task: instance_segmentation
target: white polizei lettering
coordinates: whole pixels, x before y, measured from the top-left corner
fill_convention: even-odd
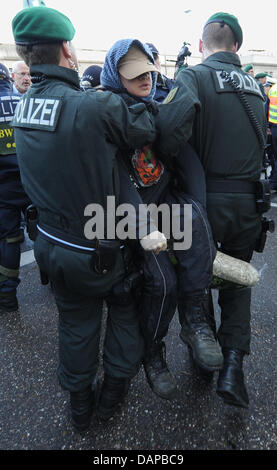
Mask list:
[[[58,106],[60,102],[59,100],[55,100],[55,101],[52,112],[50,120],[50,125],[53,126],[54,122],[57,109]]]
[[[223,89],[224,89],[224,82],[226,82],[226,79],[222,78],[221,75],[221,71],[216,71],[217,78],[219,83],[220,88]]]
[[[233,71],[232,70],[231,75],[230,73],[232,79],[234,79],[234,77],[238,77],[239,85],[241,89],[243,84],[243,83],[241,74],[237,73],[239,72]]]
[[[31,117],[29,123],[32,124],[39,124],[39,119],[37,118],[36,120],[35,117],[36,117],[38,113],[41,109],[43,105],[45,100],[43,99],[36,98],[34,102],[34,103],[39,105],[37,107],[34,111],[34,112]]]
[[[21,99],[16,108],[15,116],[15,120],[19,123],[30,124],[34,125],[47,126],[53,126],[55,122],[55,118],[60,101],[53,98],[30,98],[29,100],[25,99]]]
[[[262,94],[257,82],[253,77],[249,76],[250,81],[251,80],[253,87],[254,90],[262,96]]]
[[[7,114],[5,115],[10,114],[9,110],[8,112],[6,111],[3,103],[1,101],[1,106],[3,115]]]
[[[25,102],[27,101],[23,99],[23,100],[20,101],[16,109],[16,113],[15,116],[17,121],[20,122],[23,114],[23,108],[24,110],[23,106],[24,102]]]
[[[33,107],[33,103],[34,99],[32,97],[30,100],[27,116],[27,121],[29,124],[30,120],[30,119]]]
[[[24,100],[24,101],[22,109],[21,121],[22,123],[26,123],[26,118],[24,118],[24,114],[27,101],[28,100]]]
[[[1,102],[1,104],[3,111],[4,114],[14,114],[14,110],[17,104],[18,103],[14,103],[14,101],[18,101],[17,102],[21,99],[15,96],[4,96],[2,97],[1,98],[2,103],[3,101],[3,105]],[[4,103],[7,102],[8,110],[9,111],[5,112],[5,107]],[[7,110],[7,107],[6,108]]]
[[[8,97],[2,97],[1,100],[1,106],[3,114],[4,115],[10,115],[14,113],[14,110],[12,106],[12,103],[9,96],[9,100],[3,99]]]
[[[43,125],[48,125],[48,127],[50,123],[50,119],[45,119],[45,115],[48,115],[52,113],[53,109],[51,106],[51,108],[47,108],[48,105],[53,105],[55,101],[56,100],[50,99],[45,99],[44,105],[42,111],[42,113],[40,119],[40,124]]]
[[[19,108],[18,117],[17,116],[18,121],[22,122],[26,122],[26,118],[25,121],[23,117],[27,101],[25,98],[24,100],[22,100],[19,104],[19,105],[17,109]]]
[[[249,76],[245,75],[242,75],[242,77],[244,85],[245,90],[251,90],[252,92],[253,88],[253,85],[250,79],[250,74]],[[249,86],[247,85],[247,81],[249,82]]]
[[[11,114],[14,114],[14,109],[15,111],[16,103],[14,108],[13,105],[15,103],[9,102],[9,105]]]

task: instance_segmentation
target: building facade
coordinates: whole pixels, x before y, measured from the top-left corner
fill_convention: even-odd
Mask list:
[[[239,56],[243,67],[249,64],[253,64],[255,75],[260,72],[265,72],[277,80],[277,56],[272,55],[263,51],[253,51],[253,53],[246,56]],[[85,69],[91,65],[103,65],[107,50],[79,49],[77,48],[77,53],[79,65],[80,75],[82,75]],[[7,68],[11,71],[14,63],[21,59],[17,56],[15,45],[11,44],[0,43],[0,62],[7,66]],[[160,54],[161,65],[162,67],[162,72],[170,78],[174,78],[176,55],[168,55]],[[197,55],[192,55],[186,59],[189,66],[193,66],[201,62],[201,54]]]

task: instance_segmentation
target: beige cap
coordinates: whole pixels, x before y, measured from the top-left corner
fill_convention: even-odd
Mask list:
[[[125,78],[130,80],[135,78],[147,72],[155,71],[158,72],[158,71],[154,64],[150,60],[148,56],[135,46],[131,46],[127,54],[119,61],[118,66],[118,70],[121,75]]]

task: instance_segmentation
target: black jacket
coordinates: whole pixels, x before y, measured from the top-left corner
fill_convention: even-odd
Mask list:
[[[33,84],[23,97],[17,109],[13,124],[16,130],[15,135],[23,185],[40,213],[47,212],[56,216],[55,220],[64,222],[63,230],[84,239],[84,226],[87,219],[83,213],[88,204],[100,204],[106,215],[107,207],[107,196],[118,196],[119,190],[116,155],[119,148],[135,148],[145,142],[152,142],[155,138],[155,128],[150,116],[142,103],[129,110],[122,99],[109,92],[103,93],[92,90],[85,92],[80,89],[78,73],[66,68],[53,65],[37,65],[30,68]]]
[[[188,67],[179,73],[175,85],[175,94],[168,105],[161,105],[159,115],[160,145],[163,153],[176,153],[182,142],[190,140],[202,163],[207,177],[217,178],[240,179],[250,181],[259,180],[262,165],[263,153],[249,119],[236,93],[221,75],[222,70],[227,71],[241,87],[244,92],[257,120],[264,131],[265,136],[266,124],[265,120],[264,103],[258,84],[250,75],[242,71],[239,57],[231,52],[218,52],[208,57],[203,63],[193,67]],[[179,107],[179,121],[176,126],[170,125],[171,114],[169,110],[173,109],[177,113]]]

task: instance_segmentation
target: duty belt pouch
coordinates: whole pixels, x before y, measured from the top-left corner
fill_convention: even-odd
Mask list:
[[[38,218],[38,212],[35,206],[33,204],[29,206],[28,206],[25,213],[26,229],[29,237],[31,241],[35,241],[37,237],[38,229],[37,230]]]
[[[112,271],[116,263],[116,259],[119,254],[120,250],[120,246],[119,241],[115,240],[97,240],[97,244],[94,255],[94,270],[99,274],[106,274],[111,271]]]
[[[265,179],[257,182],[256,204],[257,212],[261,214],[266,212],[270,210],[271,204],[271,198],[270,185],[269,180]]]
[[[275,224],[274,220],[270,219],[265,218],[267,217],[262,217],[261,221],[262,223],[262,228],[261,233],[258,240],[257,240],[255,248],[255,251],[261,253],[264,251],[265,244],[267,239],[267,232],[274,233],[275,229]]]

